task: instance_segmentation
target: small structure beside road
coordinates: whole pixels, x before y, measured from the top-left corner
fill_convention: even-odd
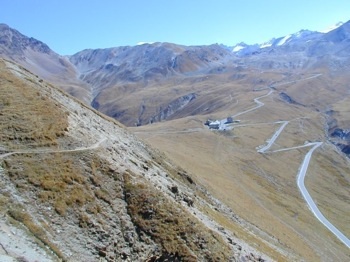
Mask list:
[[[209,119],[204,123],[210,128],[208,129],[219,130],[229,130],[233,129],[232,125],[230,124],[236,123],[241,121],[239,120],[234,120],[233,117],[230,116],[226,118],[221,120],[215,120]]]
[[[208,124],[210,130],[211,129],[219,129],[220,125],[220,121],[218,120],[214,120],[216,121],[213,121]]]

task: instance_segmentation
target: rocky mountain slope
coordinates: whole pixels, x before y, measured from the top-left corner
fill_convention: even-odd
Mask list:
[[[0,184],[1,217],[0,224],[0,256],[2,261],[166,261],[261,261],[270,259],[235,237],[234,233],[221,226],[219,219],[215,220],[205,210],[219,210],[221,219],[229,220],[239,228],[247,228],[248,224],[240,219],[199,185],[186,171],[176,166],[160,153],[150,148],[112,119],[102,115],[74,99],[13,62],[0,60],[0,119],[1,125]]]
[[[93,100],[90,104],[100,111],[119,120],[126,125],[141,125],[165,119],[171,119],[170,116],[177,112],[183,111],[184,105],[174,106],[176,102],[191,95],[191,90],[180,90],[175,94],[169,96],[163,88],[157,89],[159,101],[155,103],[153,94],[147,90],[153,90],[164,83],[178,79],[188,78],[209,73],[211,71],[223,67],[231,53],[220,45],[187,47],[168,43],[155,43],[129,47],[120,47],[96,50],[85,50],[70,57],[70,60],[80,73],[80,79],[91,86]],[[172,114],[164,114],[164,109],[172,107]],[[139,101],[130,104],[130,99]]]
[[[228,50],[219,45],[203,46],[184,46],[168,43],[155,43],[151,44],[144,44],[131,47],[130,46],[110,48],[108,49],[86,50],[76,53],[68,59],[74,64],[80,73],[80,78],[94,87],[94,92],[98,93],[98,88],[104,88],[125,82],[137,82],[141,81],[147,83],[148,80],[160,79],[173,76],[177,74],[186,74],[205,73],[214,67],[221,66],[227,59],[230,54]]]
[[[58,86],[85,102],[89,103],[91,97],[88,85],[76,77],[78,73],[75,67],[70,63],[68,58],[60,55],[51,50],[46,44],[34,38],[25,36],[16,30],[9,27],[8,25],[0,24],[0,57],[6,58],[16,62],[28,69],[35,74],[46,80],[54,83]]]

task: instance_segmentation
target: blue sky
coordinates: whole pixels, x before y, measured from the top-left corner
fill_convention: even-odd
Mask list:
[[[0,23],[5,23],[21,32],[25,35],[36,38],[47,44],[56,52],[63,55],[72,54],[87,48],[103,48],[128,45],[135,45],[139,42],[169,42],[187,45],[206,45],[216,43],[221,43],[232,46],[241,41],[251,44],[264,42],[273,37],[278,37],[299,31],[300,29],[321,30],[340,21],[347,22],[350,18],[350,0],[203,0],[85,0],[1,0],[0,7]]]

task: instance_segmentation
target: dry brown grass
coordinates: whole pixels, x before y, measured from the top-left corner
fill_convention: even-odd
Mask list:
[[[241,226],[231,220],[221,213],[213,209],[208,208],[204,208],[203,211],[206,214],[221,225],[232,232],[233,232],[234,236],[241,240],[242,240],[261,251],[261,252],[265,254],[269,254],[269,257],[277,261],[286,261],[289,259],[283,254],[282,254],[273,247],[273,244],[269,244],[269,242],[259,237],[251,231],[247,230]]]
[[[128,172],[124,176],[126,200],[128,204],[128,211],[131,216],[133,221],[140,231],[151,237],[156,242],[161,245],[163,257],[173,255],[178,261],[196,261],[200,260],[207,261],[228,261],[230,256],[230,250],[219,235],[207,229],[196,219],[190,215],[186,214],[182,207],[171,202],[146,181],[134,181]]]
[[[31,218],[36,213],[45,210],[54,210],[60,219],[68,219],[87,232],[92,223],[99,224],[104,228],[109,223],[101,218],[113,216],[104,209],[113,209],[115,205],[115,198],[124,198],[122,180],[118,172],[110,168],[110,164],[95,154],[85,152],[47,153],[25,150],[44,146],[51,149],[59,143],[65,143],[65,132],[68,126],[67,115],[61,107],[36,89],[40,85],[47,85],[34,76],[30,77],[30,73],[24,78],[15,76],[5,70],[1,70],[1,116],[2,146],[9,150],[24,150],[6,158],[2,164],[5,173],[24,199],[30,199],[36,205],[27,209],[14,205],[5,205],[4,210],[10,217],[26,226],[33,235],[56,253],[59,257],[64,258],[59,250],[49,241],[46,233],[51,230],[51,225],[46,223],[42,224]],[[129,195],[129,209],[134,221],[146,232],[150,232],[151,228],[158,230],[151,238],[162,247],[163,255],[173,254],[181,258],[185,261],[195,261],[195,257],[201,255],[214,261],[227,260],[230,254],[230,250],[222,241],[221,237],[212,232],[205,232],[206,228],[190,215],[180,207],[173,208],[174,204],[157,194],[155,188],[144,188],[138,184],[134,187],[128,182],[126,191]],[[153,220],[151,225],[139,219],[138,204],[148,208],[148,204],[157,206],[157,219]],[[194,183],[185,172],[180,172],[164,162],[158,155],[154,155],[156,165],[165,166],[170,175],[176,177],[189,184]],[[145,162],[143,169],[148,169],[152,163]],[[1,201],[6,202],[9,198],[1,195]]]
[[[317,162],[310,167],[311,170],[310,175],[306,179],[306,185],[309,189],[309,191],[323,213],[337,228],[347,236],[350,236],[350,211],[349,207],[350,199],[350,173],[349,160],[343,159],[338,157],[338,154],[333,146],[328,145],[316,156]]]
[[[314,218],[304,201],[296,185],[296,176],[302,160],[309,148],[272,154],[262,155],[256,152],[256,146],[264,144],[281,124],[267,124],[275,121],[291,120],[271,149],[279,149],[301,145],[308,141],[324,141],[324,118],[320,113],[307,107],[289,105],[278,98],[278,91],[285,91],[298,101],[300,95],[304,96],[300,102],[305,102],[310,95],[311,108],[326,108],[328,103],[332,103],[343,95],[342,91],[328,96],[325,78],[314,83],[310,80],[282,86],[271,96],[261,99],[265,106],[256,111],[239,116],[242,124],[259,124],[248,126],[236,127],[231,135],[224,135],[206,130],[203,124],[208,117],[221,118],[254,107],[253,98],[262,95],[268,91],[243,93],[244,89],[238,89],[234,97],[239,100],[230,107],[204,116],[195,116],[131,129],[150,144],[162,151],[171,159],[195,176],[197,181],[209,189],[211,193],[232,208],[235,213],[252,223],[277,241],[270,244],[293,255],[295,260],[305,259],[309,261],[317,261],[325,258],[338,260],[347,256],[348,250]],[[348,223],[346,188],[347,182],[339,176],[346,174],[348,169],[344,163],[334,170],[334,163],[340,163],[341,155],[331,154],[318,158],[319,150],[316,150],[312,162],[317,169],[311,169],[307,176],[307,182],[318,195],[318,201],[330,210],[335,223],[346,232]],[[276,252],[268,246],[260,245],[259,249],[276,258]],[[269,241],[264,235],[257,233],[257,237],[251,236],[249,243],[258,243],[260,237]],[[346,115],[345,101],[338,104],[337,110]],[[319,178],[330,173],[337,174],[337,178]],[[318,85],[324,85],[318,94],[315,90]],[[324,253],[330,244],[332,252]],[[344,190],[336,191],[340,185],[345,186]],[[323,96],[321,102],[316,102],[318,96]],[[302,87],[311,89],[304,92],[300,91]],[[318,182],[311,186],[312,181]],[[299,96],[295,95],[299,89]],[[334,209],[332,202],[336,204]]]
[[[81,174],[81,171],[74,167],[70,158],[60,154],[44,155],[32,155],[19,155],[5,161],[5,166],[11,179],[19,189],[24,191],[35,190],[38,198],[43,202],[52,202],[57,212],[64,216],[66,209],[66,205],[75,202],[83,204],[86,201],[84,195],[80,192],[82,184],[86,181]]]
[[[68,126],[67,113],[58,103],[50,98],[48,93],[40,90],[41,88],[45,90],[50,89],[49,85],[23,69],[24,74],[14,74],[4,68],[4,62],[0,61],[0,146],[2,150],[16,150],[29,151],[34,150],[32,153],[19,153],[5,159],[1,164],[4,169],[4,174],[8,175],[10,179],[24,199],[31,199],[31,203],[39,204],[35,208],[52,207],[60,216],[67,217],[82,227],[89,225],[87,214],[97,214],[102,212],[102,208],[99,202],[95,198],[95,194],[105,201],[109,199],[102,185],[91,188],[91,181],[96,181],[105,175],[110,176],[108,163],[103,163],[98,156],[75,153],[62,154],[58,153],[35,153],[34,149],[41,147],[55,149],[57,145],[66,140],[65,134]],[[57,246],[53,244],[46,233],[51,230],[51,225],[35,221],[32,217],[38,210],[33,213],[33,208],[28,205],[28,209],[21,207],[9,196],[1,195],[1,199],[5,201],[2,210],[15,220],[23,224],[43,245],[48,247],[60,258],[65,259]]]
[[[135,126],[138,120],[142,120],[142,124],[148,124],[150,119],[157,114],[163,109],[167,107],[169,103],[182,96],[192,93],[196,93],[196,99],[192,100],[184,109],[172,115],[169,119],[177,119],[192,115],[209,114],[214,114],[224,110],[229,110],[232,114],[232,110],[237,106],[236,102],[241,99],[242,92],[247,92],[259,87],[266,86],[273,82],[282,79],[281,75],[276,73],[262,74],[259,72],[233,69],[233,72],[216,75],[198,75],[183,77],[175,77],[164,80],[143,82],[130,84],[122,84],[104,89],[99,95],[97,99],[100,105],[99,110],[104,113],[114,117],[123,123],[128,126]],[[255,91],[251,96],[255,96]]]
[[[111,176],[108,164],[102,162],[98,157],[76,153],[65,154],[59,153],[54,153],[50,154],[25,154],[17,155],[5,160],[5,167],[10,178],[16,186],[22,192],[30,192],[34,193],[35,197],[39,202],[52,205],[58,214],[65,216],[69,209],[79,210],[85,207],[90,210],[101,210],[96,205],[95,197],[109,203],[110,196],[107,190],[102,187],[105,176]],[[83,158],[84,164],[81,163]],[[93,188],[90,187],[93,183]]]
[[[199,97],[185,109],[172,117],[194,116],[134,129],[153,146],[165,152],[166,156],[195,176],[195,181],[204,185],[235,212],[262,231],[251,234],[212,211],[207,209],[208,214],[241,237],[272,257],[282,260],[286,257],[272,246],[290,253],[293,260],[317,261],[322,259],[335,260],[346,260],[348,252],[313,216],[305,204],[296,186],[295,180],[298,168],[307,149],[297,150],[270,155],[259,155],[254,148],[265,143],[279,125],[266,123],[281,120],[292,120],[276,142],[275,149],[299,145],[307,141],[323,139],[323,121],[320,114],[305,107],[289,105],[281,101],[277,95],[279,91],[285,91],[300,103],[311,103],[310,108],[323,109],[344,95],[344,87],[334,94],[335,89],[328,89],[333,83],[323,80],[301,82],[279,87],[275,95],[261,99],[266,105],[260,109],[241,116],[242,124],[262,123],[261,125],[237,128],[232,132],[224,135],[206,130],[202,124],[208,117],[222,118],[256,106],[252,99],[269,91],[251,91],[282,79],[282,74],[261,72],[236,72],[248,75],[242,79],[233,75],[225,75],[205,77],[196,77],[165,83],[153,83],[137,92],[122,93],[118,110],[126,110],[123,119],[132,126],[139,116],[139,106],[145,97],[148,110],[143,116],[146,120],[153,115],[161,105],[165,105],[174,98],[195,91]],[[112,197],[122,197],[122,192],[110,190],[109,186],[119,188],[120,176],[109,171],[108,164],[97,157],[71,153],[67,154],[34,155],[27,154],[11,156],[5,163],[11,179],[22,193],[34,196],[40,203],[53,206],[58,214],[66,216],[74,215],[81,227],[88,227],[90,220],[88,214],[97,214],[103,212],[103,207]],[[166,198],[155,193],[154,188],[144,181],[135,182],[125,176],[125,193],[129,206],[129,212],[135,224],[162,246],[164,253],[174,253],[183,259],[192,260],[201,248],[199,244],[210,245],[216,252],[206,257],[215,260],[227,258],[218,247],[221,242],[212,232],[202,233],[204,228],[189,216],[183,216],[179,209],[173,209]],[[67,127],[67,115],[60,107],[38,92],[32,94],[25,82],[4,71],[0,71],[0,114],[1,144],[9,149],[56,145]],[[347,189],[337,190],[339,186],[348,186],[348,168],[339,155],[332,153],[313,158],[313,162],[306,182],[321,207],[339,227],[347,231],[347,210],[344,200],[348,202]],[[102,111],[113,111],[112,95],[116,89],[103,91],[101,97],[106,106]],[[172,171],[168,173],[192,184],[182,172]],[[337,111],[346,116],[346,100],[336,106]],[[106,182],[106,177],[113,179],[114,175],[116,184]],[[23,215],[11,213],[20,220]],[[161,159],[157,158],[158,165],[164,165]],[[272,243],[266,244],[262,239],[268,241],[273,238]],[[37,83],[37,79],[33,78],[28,82]],[[129,89],[118,87],[119,92]],[[337,168],[331,167],[336,162]]]
[[[335,118],[336,118],[338,122],[338,126],[343,129],[348,129],[350,126],[350,110],[349,108],[350,98],[346,97],[344,97],[344,99],[335,104],[332,109],[335,111]]]
[[[121,198],[122,194],[121,179],[117,172],[111,171],[108,163],[102,160],[98,156],[88,153],[54,153],[50,154],[18,154],[10,157],[4,161],[4,167],[8,176],[19,192],[22,198],[26,199],[30,199],[30,203],[35,203],[36,212],[43,212],[43,210],[53,210],[57,213],[58,217],[69,220],[78,227],[85,229],[85,235],[91,226],[91,220],[97,221],[102,224],[107,222],[103,220],[97,220],[97,217],[106,216],[107,212],[104,208],[106,203],[109,207],[111,202],[117,197]],[[27,209],[14,203],[10,204],[7,201],[7,213],[14,219],[22,223],[37,238],[45,245],[49,247],[60,258],[64,258],[58,247],[53,244],[45,232],[52,232],[51,224],[41,224],[32,220],[33,210],[33,206],[29,205]]]
[[[44,96],[38,91],[36,92],[28,83],[28,81],[23,80],[4,70],[0,70],[0,143],[8,149],[16,149],[26,147],[51,146],[57,144],[57,139],[63,136],[68,126],[67,115],[60,105],[53,103],[48,97]],[[4,66],[2,61],[0,66]]]

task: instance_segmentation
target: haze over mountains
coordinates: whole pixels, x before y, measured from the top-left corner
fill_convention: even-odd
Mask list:
[[[345,70],[348,65],[348,46],[349,22],[328,33],[313,32],[305,30],[285,37],[275,39],[263,45],[244,46],[240,45],[233,48],[233,53],[222,45],[200,46],[181,46],[169,43],[160,43],[92,50],[84,50],[68,57],[58,55],[42,42],[25,36],[5,25],[1,25],[1,53],[3,57],[13,59],[42,77],[58,84],[65,90],[106,114],[115,118],[127,125],[142,125],[161,120],[176,118],[184,110],[181,101],[178,107],[170,106],[192,93],[191,90],[182,90],[169,94],[167,89],[158,90],[160,99],[156,104],[152,100],[153,95],[145,94],[145,87],[151,88],[160,81],[173,81],[175,86],[181,81],[185,81],[201,75],[214,75],[242,70],[241,65],[244,60],[244,66],[262,70],[277,69],[309,70],[331,62],[328,66],[330,70],[337,69]],[[129,99],[130,92],[134,96],[140,96],[139,102],[130,104]],[[194,89],[198,95],[202,91]],[[164,114],[164,110],[172,111]],[[213,112],[206,108],[207,113]],[[192,104],[197,102],[193,99]]]
[[[212,97],[206,97],[206,90],[202,87],[211,78],[215,78],[219,75],[227,75],[228,78],[245,80],[247,68],[257,70],[292,70],[296,72],[313,70],[324,67],[333,73],[344,73],[349,67],[349,45],[350,23],[339,23],[335,29],[325,33],[302,30],[294,34],[274,39],[261,45],[252,45],[238,44],[231,50],[222,45],[200,46],[184,46],[168,43],[160,43],[92,50],[84,50],[71,56],[62,56],[54,52],[45,44],[35,39],[27,37],[4,24],[0,25],[0,52],[1,56],[17,62],[45,79],[51,81],[79,99],[128,126],[140,125],[192,115],[213,113],[218,110],[211,101]],[[172,88],[157,88],[163,84],[172,86]],[[281,97],[289,97],[285,92]],[[154,96],[155,91],[158,95]]]
[[[46,196],[56,224],[44,219],[49,228],[48,233],[63,229],[71,217],[74,222],[73,229],[83,236],[76,249],[74,241],[66,241],[67,234],[53,239],[59,243],[58,257],[67,258],[71,252],[76,256],[123,260],[132,258],[137,260],[160,261],[171,258],[208,261],[236,260],[345,261],[350,257],[350,249],[316,219],[306,204],[296,183],[296,178],[310,146],[319,142],[321,146],[313,151],[305,180],[306,187],[322,212],[345,235],[350,237],[350,165],[346,155],[350,156],[350,117],[349,113],[350,93],[350,20],[331,31],[322,33],[304,30],[257,45],[238,44],[234,48],[216,44],[208,46],[184,46],[171,43],[157,43],[102,49],[87,49],[70,56],[63,56],[54,52],[44,43],[26,36],[4,24],[0,24],[0,57],[6,59],[2,64],[6,88],[11,91],[11,83],[22,83],[18,86],[35,85],[24,105],[30,104],[35,94],[41,90],[58,111],[57,119],[65,119],[64,114],[69,115],[67,122],[49,123],[39,130],[51,130],[46,136],[20,126],[18,112],[13,112],[6,128],[6,141],[0,147],[3,153],[42,147],[54,147],[63,163],[71,149],[83,148],[82,156],[74,156],[66,170],[79,168],[83,177],[89,176],[89,182],[80,177],[64,181],[65,194],[72,194],[74,186],[84,184],[85,203],[65,201],[64,207],[68,215],[62,215],[62,204],[49,187],[39,178],[32,179],[22,175],[24,170],[31,170],[31,161],[27,155],[6,158],[4,182],[16,185],[24,181],[25,189],[19,187],[16,196],[39,199]],[[185,221],[170,221],[164,203],[177,210],[175,216],[193,217],[202,221],[198,227],[191,228],[191,235],[175,227],[167,239],[165,227],[160,226],[163,222],[184,226]],[[230,126],[231,130],[211,131],[203,124],[208,120],[225,119],[229,116],[237,121]],[[119,121],[140,138],[165,154],[160,156],[111,120],[85,107],[89,106]],[[69,98],[52,99],[48,81],[82,101],[84,105]],[[32,206],[30,214],[35,220],[43,215],[41,208]],[[10,110],[11,101],[7,101],[5,92],[0,109]],[[166,243],[181,239],[181,248],[176,250]],[[123,208],[120,212],[123,222],[112,216],[117,206]],[[122,233],[116,244],[111,240],[118,235],[111,227],[117,227]],[[3,213],[13,215],[14,210],[7,206]],[[105,245],[93,248],[101,238]],[[96,215],[96,205],[105,211]],[[199,235],[204,226],[209,235]],[[149,211],[154,203],[160,209]],[[38,169],[45,174],[47,165]],[[159,194],[162,201],[152,202]],[[222,252],[216,247],[227,244]],[[40,140],[39,145],[26,142]],[[138,203],[149,203],[144,208]],[[115,233],[106,237],[106,231]],[[40,119],[51,118],[44,115]],[[32,120],[35,125],[41,122]]]

